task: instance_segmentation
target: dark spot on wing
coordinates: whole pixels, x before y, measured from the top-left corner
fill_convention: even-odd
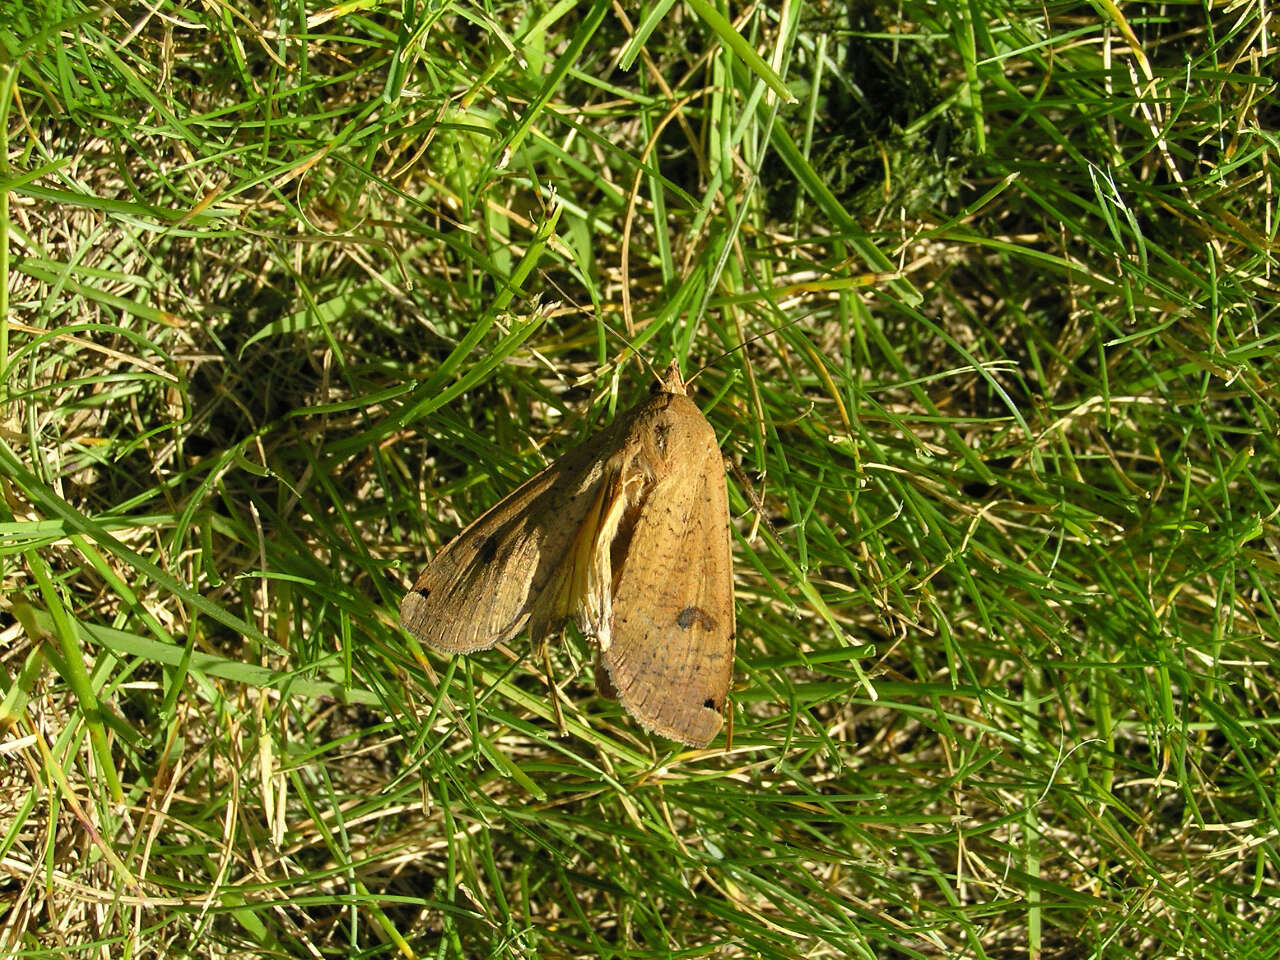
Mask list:
[[[676,619],[677,625],[682,629],[688,630],[695,625],[705,630],[712,630],[715,626],[715,620],[702,608],[694,606],[689,606],[680,611]]]
[[[429,598],[431,593],[430,589],[425,587],[416,588],[415,592],[425,600]]]
[[[477,548],[477,552],[481,561],[486,564],[490,563],[495,559],[498,549],[498,544],[496,536],[488,536]]]
[[[718,710],[718,707],[715,702],[713,698],[707,698],[702,705],[706,708]]]

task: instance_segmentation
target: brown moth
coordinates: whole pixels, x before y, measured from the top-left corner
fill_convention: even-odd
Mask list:
[[[519,487],[455,537],[432,559],[399,605],[402,625],[425,644],[444,654],[467,654],[509,641],[527,629],[535,643],[560,629],[570,617],[598,642],[597,682],[603,694],[615,697],[648,730],[693,746],[706,746],[719,730],[732,673],[735,626],[728,507],[722,457],[712,428],[688,394],[675,361],[653,394]]]

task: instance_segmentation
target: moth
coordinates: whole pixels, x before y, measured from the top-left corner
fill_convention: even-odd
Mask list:
[[[430,561],[399,605],[403,627],[442,654],[469,654],[512,640],[526,630],[536,644],[571,620],[598,643],[597,688],[618,700],[647,730],[692,746],[706,746],[720,729],[734,662],[735,626],[728,504],[722,456],[713,429],[689,395],[674,360],[649,397],[523,484],[463,530]]]

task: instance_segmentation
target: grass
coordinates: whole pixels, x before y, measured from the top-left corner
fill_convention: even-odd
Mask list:
[[[737,5],[407,4],[104,7],[5,1],[2,69],[0,553],[3,561],[0,942],[10,957],[132,956],[1268,958],[1280,954],[1277,579],[1280,563],[1276,36],[1262,4]],[[724,447],[751,475],[775,535],[730,475],[739,631],[731,741],[680,751],[593,693],[590,643],[572,634],[550,651],[570,734],[559,737],[540,664],[524,645],[451,661],[421,650],[397,626],[398,597],[426,559],[465,523],[642,394],[651,377],[635,354],[657,367],[680,358]]]

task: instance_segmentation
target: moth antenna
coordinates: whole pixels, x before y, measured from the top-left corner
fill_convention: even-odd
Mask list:
[[[670,378],[670,368],[666,376],[659,373],[639,349],[624,335],[606,325],[604,328],[606,332],[620,341],[627,349],[632,357],[638,360],[648,371],[657,385],[667,386]],[[620,367],[629,357],[623,356],[616,361],[615,367]],[[681,378],[681,383],[688,383]]]
[[[665,378],[656,370],[645,356],[633,346],[628,343],[628,348],[630,349],[633,356],[640,361],[654,379],[659,383],[665,383]]]
[[[808,318],[808,315],[803,315],[759,334],[753,335],[734,347],[727,350],[716,356],[700,367],[684,382],[689,385],[702,373],[733,353],[743,349],[751,344],[788,328]]]
[[[607,327],[606,330],[622,342],[630,352],[631,356],[639,360],[658,384],[665,384],[665,379],[653,366],[640,350],[623,335]],[[623,357],[618,362],[619,367],[627,358]]]
[[[606,334],[611,335],[617,339],[629,350],[631,355],[638,359],[648,371],[657,384],[665,384],[666,380],[652,365],[640,350],[625,336],[607,325],[603,325]],[[570,303],[581,312],[587,312],[585,307],[578,303],[552,279],[551,284],[559,292],[566,302]],[[628,357],[623,356],[612,365],[616,368],[620,367]]]
[[[715,357],[697,370],[685,382],[690,383],[704,371],[729,355],[757,341],[787,328],[807,319],[809,315],[802,315],[762,333],[753,336],[736,346]],[[852,280],[851,286],[857,288],[871,286],[882,281],[891,281],[901,278],[903,274],[902,270],[865,273],[847,279]],[[787,289],[794,290],[832,289],[827,285],[817,284],[799,284]]]

